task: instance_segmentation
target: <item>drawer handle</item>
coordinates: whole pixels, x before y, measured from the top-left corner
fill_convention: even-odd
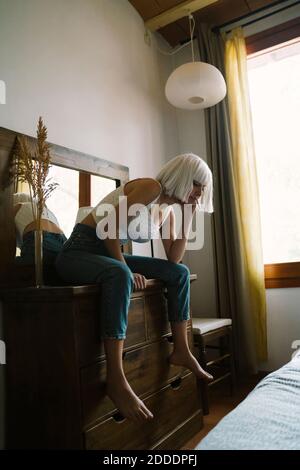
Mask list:
[[[123,417],[120,412],[116,412],[112,417],[116,423],[120,424],[124,422],[127,419]]]
[[[173,390],[177,390],[181,387],[181,383],[182,381],[181,377],[179,377],[176,379],[172,382],[171,382],[170,386],[171,386]]]
[[[169,343],[173,343],[173,336],[171,335],[169,336],[167,336],[166,339]]]

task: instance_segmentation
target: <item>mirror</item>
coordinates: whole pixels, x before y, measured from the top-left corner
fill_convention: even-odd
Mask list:
[[[94,206],[100,202],[103,198],[117,187],[119,181],[105,177],[84,173],[74,170],[56,165],[52,165],[49,172],[49,178],[58,185],[47,200],[46,204],[48,208],[56,217],[59,223],[59,226],[67,238],[69,237],[75,224],[77,214],[79,207],[88,206]],[[29,194],[27,185],[21,184],[17,186],[17,192],[24,192]]]
[[[55,215],[64,234],[69,237],[75,224],[77,212],[79,207],[96,205],[106,195],[120,185],[126,183],[129,179],[129,171],[127,167],[68,148],[53,144],[49,142],[51,148],[52,166],[48,175],[60,185],[55,189],[47,201],[47,206]],[[7,282],[6,268],[15,269],[16,244],[15,233],[15,224],[13,210],[13,193],[18,192],[28,192],[25,185],[20,185],[15,181],[9,188],[1,191],[0,223],[4,230],[0,239],[2,259],[6,261],[1,265],[0,282]],[[0,127],[0,177],[2,178],[13,154],[18,133],[14,131]],[[122,247],[124,253],[132,253],[132,245],[130,242]],[[36,139],[27,135],[29,146],[35,146]]]
[[[66,236],[68,238],[72,231],[75,221],[78,208],[79,194],[79,180],[78,171],[65,168],[54,165],[50,168],[49,175],[52,179],[52,181],[58,183],[58,187],[54,190],[46,202],[47,206],[55,215],[59,223],[60,227]]]

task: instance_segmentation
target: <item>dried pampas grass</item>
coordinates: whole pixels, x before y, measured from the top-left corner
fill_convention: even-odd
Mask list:
[[[50,145],[46,142],[47,136],[47,129],[41,117],[39,117],[37,132],[37,141],[35,151],[31,151],[27,138],[23,136],[18,137],[17,144],[12,164],[10,173],[17,181],[28,183],[31,197],[33,214],[38,230],[41,226],[42,213],[48,198],[58,185],[57,183],[50,181],[53,179],[49,177],[49,171],[51,164]]]

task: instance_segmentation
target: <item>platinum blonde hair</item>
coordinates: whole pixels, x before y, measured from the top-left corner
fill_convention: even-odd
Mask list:
[[[212,173],[206,162],[201,158],[199,156],[192,153],[185,153],[177,156],[173,158],[165,165],[163,167],[157,175],[156,178],[161,184],[165,193],[171,197],[175,197],[181,201],[187,203],[189,194],[193,189],[193,181],[195,181],[203,186],[202,193],[200,200],[200,207],[204,212],[213,213],[213,182]]]
[[[13,196],[13,205],[18,205],[16,204],[31,202],[31,198],[29,194],[28,193],[20,192],[18,193],[14,193]]]

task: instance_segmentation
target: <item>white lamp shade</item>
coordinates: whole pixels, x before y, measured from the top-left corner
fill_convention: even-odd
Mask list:
[[[222,74],[216,67],[210,64],[198,61],[184,64],[174,70],[166,82],[165,93],[168,100],[171,104],[178,108],[192,110],[201,109],[213,106],[222,100],[226,94],[226,84]]]

